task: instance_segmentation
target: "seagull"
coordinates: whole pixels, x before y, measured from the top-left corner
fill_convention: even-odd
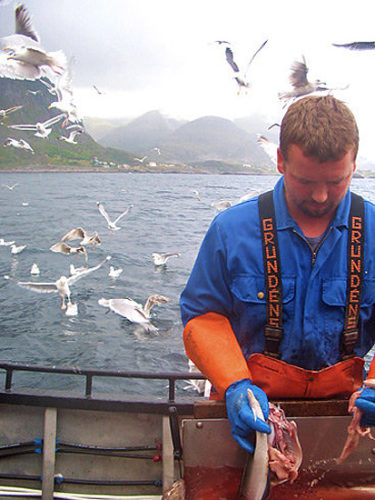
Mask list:
[[[19,140],[12,138],[8,137],[5,141],[3,145],[4,147],[8,147],[10,146],[14,147],[18,149],[23,149],[29,151],[34,155],[34,151],[28,142],[27,142],[23,139],[19,139]]]
[[[60,140],[64,141],[71,144],[78,144],[78,141],[75,140],[76,137],[83,133],[83,130],[81,129],[77,129],[71,131],[68,137],[64,136],[60,136],[59,139]]]
[[[52,130],[50,127],[58,122],[66,116],[63,114],[59,114],[43,122],[38,122],[35,124],[21,124],[9,125],[8,128],[19,130],[33,131],[35,136],[43,138],[47,138]]]
[[[15,9],[16,27],[16,34],[1,38],[2,45],[4,50],[10,50],[7,60],[14,60],[28,66],[34,67],[39,77],[40,76],[42,67],[46,66],[56,73],[61,74],[65,71],[66,63],[66,57],[63,51],[51,52],[46,52],[41,45],[39,37],[32,25],[30,16],[26,8],[22,4]]]
[[[16,242],[14,241],[6,241],[2,238],[0,238],[0,246],[10,246]]]
[[[150,295],[147,300],[143,308],[141,304],[140,304],[130,298],[108,299],[102,298],[98,300],[98,304],[104,307],[107,307],[115,313],[127,318],[130,321],[134,323],[138,323],[149,332],[156,332],[157,328],[150,323],[150,310],[154,305],[169,302],[170,299],[161,295]]]
[[[302,61],[296,61],[292,64],[291,68],[291,72],[289,80],[293,88],[293,90],[289,92],[285,92],[279,93],[279,99],[287,101],[296,99],[299,97],[310,94],[317,91],[321,91],[334,90],[327,88],[326,83],[319,80],[315,80],[314,82],[310,82],[307,78],[307,76],[309,69],[306,64],[305,56],[302,56]]]
[[[158,266],[165,265],[168,259],[172,257],[178,257],[181,255],[178,253],[158,253],[154,252],[153,254],[152,252],[152,258],[155,265]]]
[[[16,246],[15,244],[11,244],[13,245],[10,245],[12,255],[13,254],[18,254],[22,252],[26,247],[28,245],[24,245]]]
[[[228,200],[224,200],[222,201],[217,202],[213,202],[212,201],[211,206],[215,207],[218,211],[221,211],[232,206],[232,202]]]
[[[241,75],[240,69],[236,62],[235,63],[233,52],[231,48],[227,44],[225,51],[226,60],[234,72],[236,76],[235,75],[235,80],[239,87],[238,92],[239,94],[242,88],[249,88],[250,84],[247,78],[247,73],[251,64],[256,56],[266,44],[269,40],[265,40],[255,52],[250,59],[245,70]],[[221,42],[224,43],[226,42]]]
[[[3,184],[3,186],[9,188],[7,189],[12,190],[18,185],[20,184],[18,183],[16,183],[10,186],[6,184]]]
[[[105,210],[103,205],[99,202],[97,202],[97,206],[101,215],[106,219],[108,227],[111,230],[116,231],[121,229],[122,228],[116,225],[118,221],[130,211],[133,206],[132,204],[113,221],[111,221],[106,211]]]
[[[93,235],[90,236],[82,227],[78,227],[71,230],[63,236],[61,240],[62,242],[67,241],[72,241],[80,238],[80,245],[86,246],[91,245],[93,249],[95,245],[100,245],[101,241],[97,232],[95,231]]]
[[[30,274],[35,275],[39,275],[40,273],[39,267],[38,267],[36,263],[33,263],[30,271]]]
[[[157,152],[159,156],[161,153],[161,152],[159,148],[158,147],[154,147],[153,150]]]
[[[274,143],[264,136],[260,134],[257,134],[257,140],[258,144],[260,144],[271,160],[276,166],[277,164],[277,150],[278,146]]]
[[[258,195],[259,195],[260,192],[258,190],[254,190],[249,193],[246,194],[241,197],[240,198],[238,202],[239,203],[243,203],[241,202],[246,201]]]
[[[65,298],[66,298],[68,306],[72,306],[70,298],[71,294],[70,287],[72,285],[80,279],[103,266],[112,257],[108,256],[96,266],[86,269],[78,274],[78,272],[68,278],[66,276],[62,276],[54,282],[24,282],[15,280],[8,276],[4,276],[6,279],[14,281],[20,286],[41,293],[45,293],[58,292],[62,299],[62,304],[61,309],[66,309]]]
[[[94,90],[100,95],[103,95],[104,93],[104,92],[98,89],[96,85],[93,85]]]
[[[69,268],[70,272],[70,276],[71,275],[82,272],[83,271],[89,268],[86,266],[77,267],[77,268],[72,264],[70,264]]]
[[[198,191],[199,190],[192,190],[192,191],[195,195],[198,201],[199,201],[201,200],[200,195]]]
[[[118,268],[116,269],[112,266],[110,266],[109,276],[112,278],[116,278],[120,276],[120,275],[123,271],[123,269],[122,268]]]
[[[212,384],[206,379],[190,379],[187,381],[188,385],[184,387],[185,390],[191,388],[195,389],[200,394],[204,393],[203,394],[205,398],[209,398],[211,390]],[[197,373],[199,374],[201,373],[192,361],[189,358],[188,362],[189,366],[189,372],[193,373]]]
[[[35,91],[29,89],[25,91],[25,96],[30,95],[28,94],[34,95],[41,94],[41,90],[40,89]]]
[[[366,42],[364,41],[360,41],[358,42],[354,42],[341,44],[337,44],[333,43],[332,45],[336,47],[342,48],[346,48],[350,50],[371,50],[375,49],[375,42],[373,41]]]
[[[81,120],[78,116],[77,108],[74,102],[72,87],[72,79],[70,66],[69,64],[65,71],[58,79],[55,86],[56,91],[57,101],[52,102],[48,107],[50,110],[55,108],[64,113],[66,117],[65,126],[69,120],[74,123],[81,122]]]
[[[5,118],[10,114],[22,108],[24,106],[22,105],[18,105],[5,109],[0,109],[0,120]]]
[[[78,247],[72,247],[68,245],[63,242],[58,242],[50,247],[50,251],[57,253],[62,253],[67,255],[74,254],[80,254],[82,253],[85,257],[85,258],[86,263],[88,258],[87,255],[86,248],[82,245]]]
[[[134,160],[139,162],[141,163],[145,162],[143,161],[148,157],[146,156],[145,156],[141,158],[134,157]]]

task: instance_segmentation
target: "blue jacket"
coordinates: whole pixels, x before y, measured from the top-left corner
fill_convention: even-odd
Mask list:
[[[350,191],[339,206],[313,264],[313,252],[298,225],[289,215],[283,191],[283,177],[276,184],[273,195],[275,208],[281,267],[283,298],[283,319],[284,335],[281,345],[281,360],[308,369],[317,370],[340,361],[339,343],[344,324],[344,313],[346,300],[347,250],[348,224],[350,205]],[[257,197],[230,208],[216,216],[206,234],[187,284],[181,295],[181,312],[184,326],[191,318],[210,312],[216,312],[228,318],[246,359],[254,352],[264,352],[264,327],[266,319],[265,282]],[[355,348],[356,355],[363,357],[373,346],[375,337],[375,205],[365,200],[364,277],[359,327],[360,335]]]

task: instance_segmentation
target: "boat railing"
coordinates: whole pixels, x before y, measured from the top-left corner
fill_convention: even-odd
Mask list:
[[[0,402],[14,402],[31,404],[31,400],[38,405],[37,400],[41,401],[41,404],[52,403],[56,406],[64,406],[86,408],[93,408],[99,405],[102,409],[121,410],[126,404],[128,411],[137,411],[141,409],[147,412],[158,412],[168,414],[171,405],[191,413],[195,397],[176,397],[176,382],[180,380],[201,380],[206,378],[201,373],[183,372],[163,372],[153,373],[142,371],[137,371],[84,368],[79,367],[49,366],[35,365],[7,362],[0,362],[0,374],[5,378],[3,388],[0,387]],[[165,380],[167,392],[164,397],[147,395],[131,396],[114,392],[99,394],[94,394],[94,380],[107,377],[126,379]],[[14,382],[14,374],[21,372],[35,372],[41,374],[61,374],[83,377],[85,381],[84,391],[66,391],[58,389],[48,390],[29,389],[24,387],[20,388]]]

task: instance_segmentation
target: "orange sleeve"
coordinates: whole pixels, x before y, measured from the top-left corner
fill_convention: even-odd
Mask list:
[[[371,379],[375,378],[375,355],[370,365],[369,371],[367,375],[366,379]]]
[[[216,313],[210,312],[192,319],[186,324],[183,335],[184,342],[187,355],[204,375],[208,378],[219,394],[220,398],[224,399],[225,390],[234,382],[246,378],[251,378],[249,369],[247,363],[232,329],[229,320],[225,317]]]

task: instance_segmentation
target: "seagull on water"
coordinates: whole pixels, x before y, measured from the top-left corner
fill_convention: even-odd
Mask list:
[[[242,87],[246,89],[250,87],[250,83],[247,78],[247,73],[251,64],[256,56],[266,44],[268,40],[265,40],[255,52],[250,59],[245,69],[242,73],[242,75],[239,67],[235,61],[233,52],[227,43],[225,51],[226,60],[234,72],[236,76],[234,78],[237,83],[239,88],[237,93],[240,93]]]
[[[26,247],[28,245],[24,245],[16,246],[15,244],[11,244],[13,245],[10,245],[12,255],[13,254],[18,254],[22,252]]]
[[[50,127],[57,123],[66,116],[63,114],[59,114],[43,122],[38,122],[34,124],[21,124],[9,125],[8,128],[17,130],[32,131],[36,133],[34,135],[43,139],[48,137],[52,130]]]
[[[130,211],[133,206],[132,204],[113,221],[112,222],[103,206],[101,202],[97,202],[97,206],[101,215],[106,219],[108,227],[111,230],[116,231],[121,229],[122,228],[116,225],[118,221]]]
[[[109,309],[117,314],[127,318],[131,322],[140,324],[147,332],[156,332],[157,328],[150,323],[150,313],[151,309],[154,305],[169,302],[170,299],[161,295],[150,295],[146,301],[145,305],[143,306],[130,298],[108,299],[102,298],[98,300],[98,304]]]
[[[86,248],[82,245],[78,247],[72,247],[63,242],[58,242],[50,247],[50,251],[57,253],[62,253],[66,255],[77,254],[83,254],[85,258],[86,263],[88,259]]]
[[[38,267],[36,263],[33,263],[30,271],[30,274],[35,275],[39,275],[40,273],[39,267]]]
[[[115,269],[114,266],[110,266],[109,274],[108,275],[112,278],[118,278],[123,271],[123,270],[124,269],[120,268]]]
[[[217,211],[221,211],[232,206],[233,204],[231,201],[227,200],[221,200],[223,201],[213,202],[212,201],[211,206],[215,207]]]
[[[20,286],[39,293],[49,293],[53,292],[58,293],[62,298],[62,304],[61,309],[65,309],[69,306],[73,305],[70,298],[71,296],[70,286],[82,278],[103,266],[112,257],[108,256],[96,266],[88,268],[81,272],[73,275],[68,278],[66,276],[62,276],[54,282],[26,282],[18,281],[6,275],[4,278],[15,282]],[[67,304],[65,303],[65,299],[67,300]]]
[[[10,147],[8,146],[14,147],[18,149],[23,149],[29,151],[34,155],[34,151],[28,142],[27,142],[23,139],[19,139],[19,140],[12,138],[8,137],[5,141],[3,145],[5,147]]]
[[[78,227],[71,230],[62,237],[61,241],[63,242],[68,241],[72,241],[80,238],[80,245],[86,246],[91,245],[92,249],[96,245],[100,245],[101,241],[97,232],[95,231],[93,235],[89,235],[82,227]]]
[[[174,257],[180,257],[180,253],[159,253],[155,252],[153,253],[152,254],[152,258],[155,265],[156,266],[166,265],[166,261],[167,262],[169,258]]]
[[[0,246],[10,246],[16,243],[14,242],[16,241],[6,241],[2,238],[0,238]]]
[[[199,202],[200,201],[201,201],[200,195],[198,190],[192,190],[192,191]]]

